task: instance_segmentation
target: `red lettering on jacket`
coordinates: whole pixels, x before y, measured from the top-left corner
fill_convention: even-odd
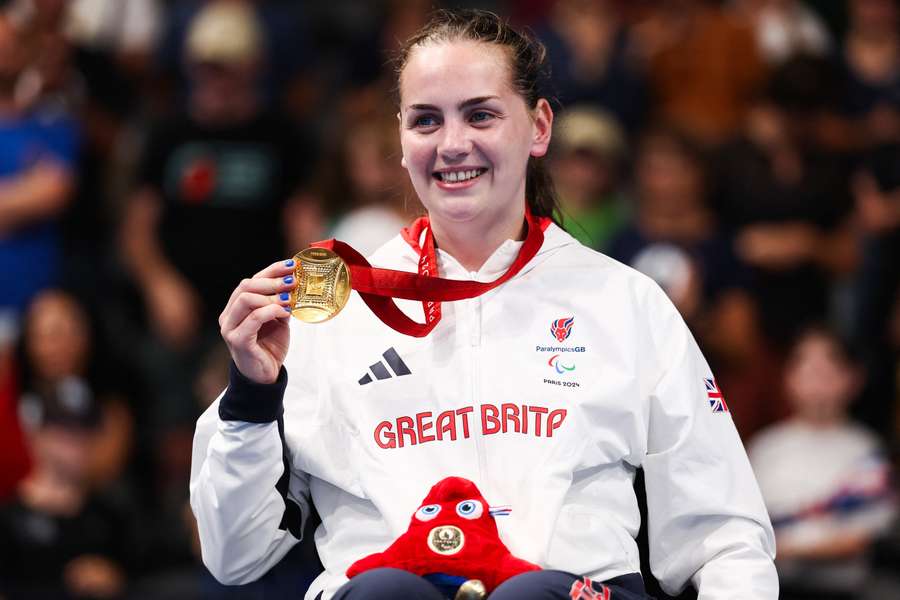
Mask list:
[[[384,449],[391,449],[396,448],[396,436],[392,430],[392,423],[387,421],[381,421],[376,427],[374,433],[375,440],[378,446]]]
[[[424,443],[436,440],[434,434],[426,434],[425,432],[433,427],[433,424],[431,420],[432,414],[429,410],[428,412],[416,413],[416,427],[419,443]],[[424,421],[427,417],[428,421]]]
[[[459,436],[465,439],[470,438],[469,417],[474,412],[475,407],[467,406],[458,409],[443,411],[435,418],[432,411],[417,412],[414,416],[398,416],[392,421],[382,421],[377,424],[373,433],[375,443],[382,449],[394,449],[436,441],[456,441]],[[553,437],[555,431],[561,428],[567,416],[567,409],[550,409],[541,406],[519,405],[512,403],[504,403],[498,406],[491,404],[481,404],[480,409],[482,435],[492,435],[500,433],[518,433],[524,435],[529,435],[529,417],[533,415],[533,436],[538,437]]]
[[[481,407],[482,431],[483,435],[489,435],[497,433],[501,428],[501,423],[498,417],[499,411],[497,407],[490,404],[483,404]]]
[[[413,419],[407,416],[401,416],[396,419],[397,429],[398,447],[402,448],[404,445],[404,435],[409,435],[411,445],[416,445],[416,433],[413,424]]]
[[[473,412],[474,408],[475,407],[470,406],[455,410],[456,414],[462,416],[463,436],[465,438],[470,438],[469,427],[469,422],[468,420],[469,414]]]
[[[508,403],[503,403],[501,408],[503,416],[502,425],[502,429],[503,433],[507,433],[510,428],[508,423],[512,422],[515,432],[519,433],[521,430],[519,416],[519,408],[516,404]]]
[[[457,436],[456,429],[456,413],[453,411],[444,411],[439,414],[436,421],[436,436],[438,441],[443,440],[445,435],[449,435],[450,441],[455,441]]]
[[[566,417],[567,413],[566,409],[556,409],[551,412],[548,418],[547,436],[552,438],[553,431],[561,426]]]
[[[549,412],[547,408],[538,406],[529,406],[530,410],[535,416],[534,420],[535,426],[535,435],[539,437],[541,436],[541,430],[542,416]]]

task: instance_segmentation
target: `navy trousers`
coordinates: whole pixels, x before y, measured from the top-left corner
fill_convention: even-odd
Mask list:
[[[605,582],[594,582],[563,571],[544,570],[527,572],[509,579],[495,589],[489,596],[490,600],[590,600],[594,598],[605,600],[654,600],[645,592],[641,576],[636,573],[613,578]],[[356,576],[338,590],[333,600],[394,600],[398,598],[414,600],[446,600],[446,596],[434,585],[425,579],[406,571],[390,568],[372,569]],[[609,590],[608,595],[604,591],[604,587]]]

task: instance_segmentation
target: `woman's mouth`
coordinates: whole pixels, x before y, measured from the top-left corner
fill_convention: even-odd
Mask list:
[[[476,166],[472,168],[465,168],[449,170],[437,171],[432,174],[439,186],[443,188],[456,189],[470,186],[483,174],[489,169]]]

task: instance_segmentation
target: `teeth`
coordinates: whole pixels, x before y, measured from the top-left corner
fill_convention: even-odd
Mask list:
[[[483,173],[483,169],[473,169],[473,170],[446,172],[441,172],[440,175],[443,181],[451,183],[467,181],[468,180],[476,177]]]

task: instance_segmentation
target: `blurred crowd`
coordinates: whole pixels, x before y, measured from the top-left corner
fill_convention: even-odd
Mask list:
[[[548,47],[551,69],[544,83],[557,115],[548,163],[562,204],[562,224],[579,240],[651,276],[670,294],[709,359],[753,464],[776,530],[784,599],[900,599],[900,535],[894,475],[900,455],[900,7],[898,0],[542,0],[433,3],[421,0],[299,2],[280,0],[0,0],[0,598],[244,598],[287,590],[295,598],[319,569],[309,535],[263,582],[238,590],[217,585],[201,565],[187,494],[193,421],[227,384],[228,355],[218,336],[217,316],[239,280],[319,239],[336,236],[368,254],[422,212],[400,163],[392,54],[436,6],[487,8],[531,29]]]

